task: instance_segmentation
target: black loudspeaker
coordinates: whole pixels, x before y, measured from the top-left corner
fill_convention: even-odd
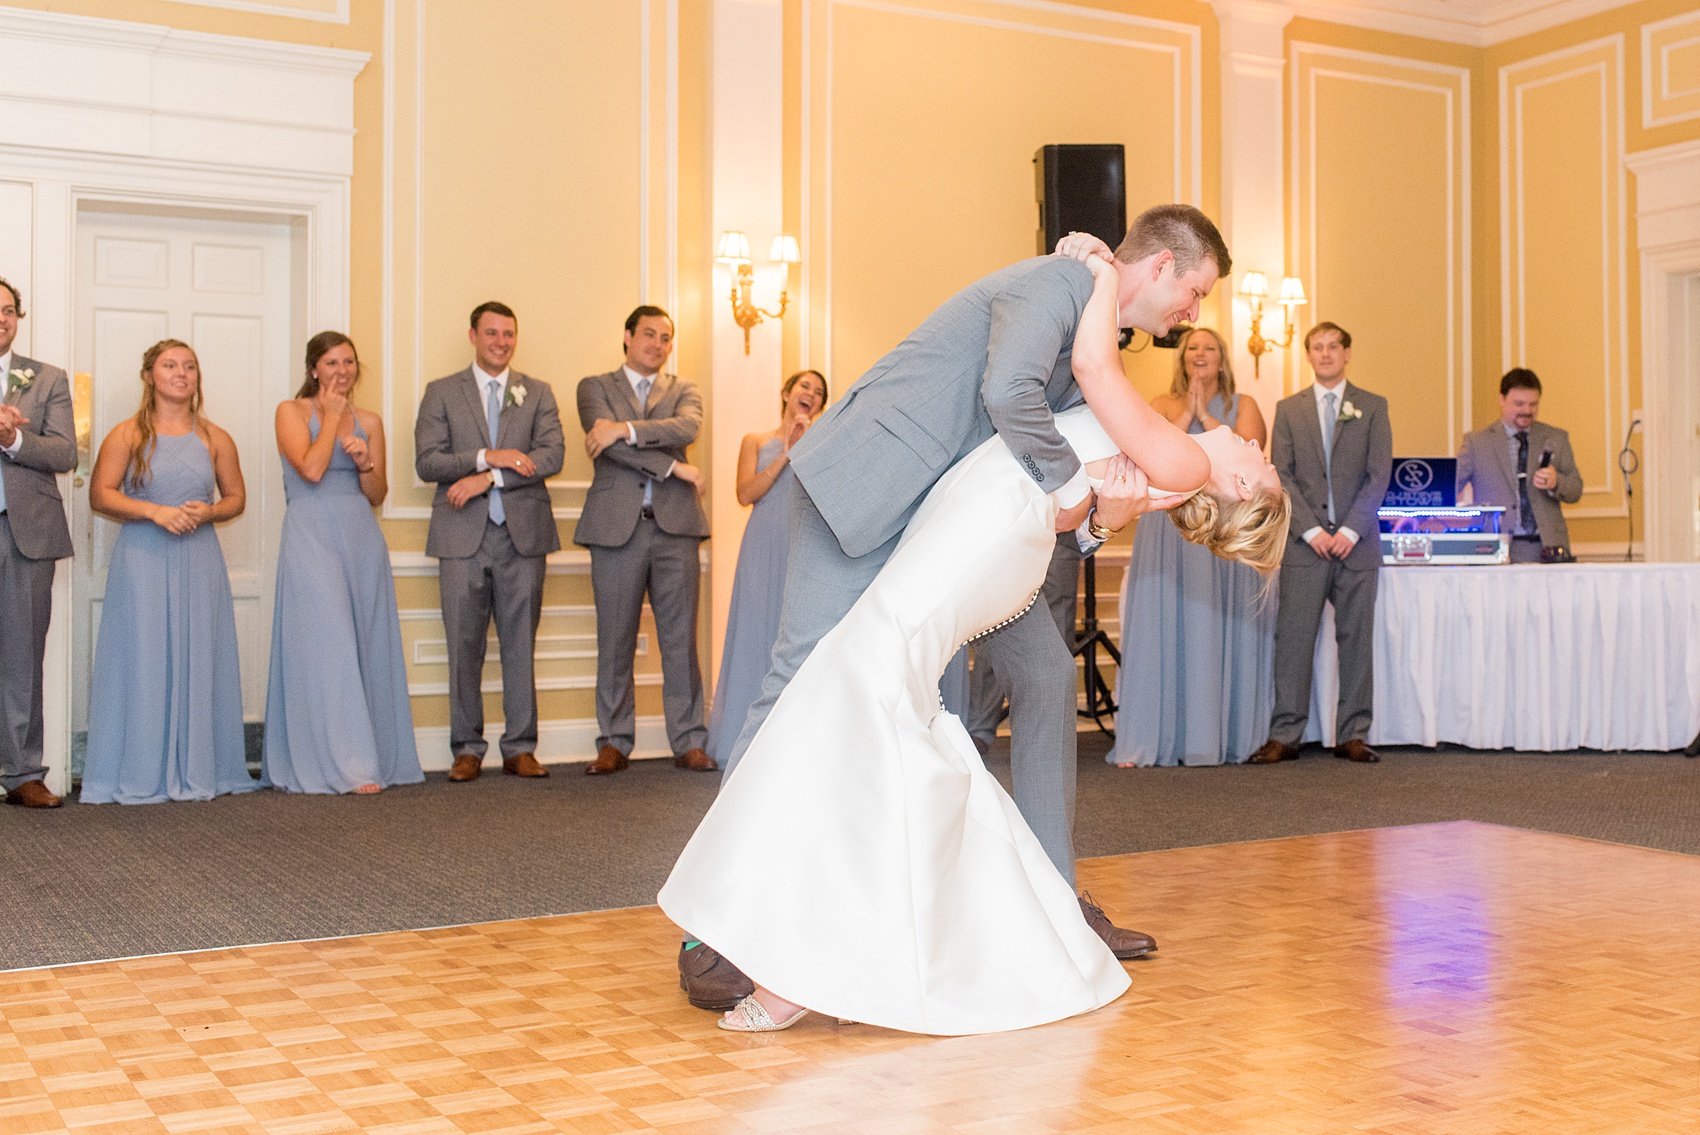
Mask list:
[[[1063,236],[1072,231],[1092,233],[1114,248],[1121,242],[1127,231],[1125,152],[1121,144],[1065,144],[1041,146],[1034,159],[1040,219],[1037,251],[1040,256],[1050,253]]]

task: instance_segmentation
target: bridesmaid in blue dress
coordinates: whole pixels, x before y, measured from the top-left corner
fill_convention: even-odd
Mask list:
[[[389,785],[421,782],[423,775],[416,751],[396,599],[387,545],[371,510],[387,496],[384,432],[380,416],[348,402],[361,370],[354,343],[341,332],[325,331],[306,344],[306,380],[295,398],[278,405],[275,422],[287,503],[280,541],[265,725],[263,783],[293,792],[372,794]]]
[[[1121,594],[1122,665],[1118,679],[1116,741],[1107,761],[1120,767],[1156,765],[1214,765],[1243,762],[1266,736],[1272,704],[1273,633],[1276,607],[1261,576],[1247,566],[1219,558],[1204,547],[1190,543],[1163,517],[1146,517],[1139,522]],[[1225,343],[1214,330],[1197,326],[1185,334],[1177,351],[1171,391],[1150,403],[1170,421],[1193,435],[1227,424],[1238,436],[1268,445],[1262,413],[1253,397],[1237,393]]]
[[[201,417],[200,369],[195,352],[182,341],[167,339],[147,350],[142,365],[143,397],[136,417],[115,427],[103,441],[90,482],[90,507],[122,525],[111,555],[93,665],[87,752],[80,798],[83,803],[151,803],[169,800],[200,800],[259,787],[246,770],[238,647],[230,582],[214,524],[240,515],[245,506],[245,489],[235,445],[227,432]]]
[[[723,753],[731,748],[766,675],[778,629],[780,602],[786,571],[790,506],[797,482],[789,467],[789,452],[829,401],[827,381],[818,371],[804,370],[790,376],[781,387],[781,425],[770,433],[751,433],[742,438],[736,488],[738,503],[753,507],[739,548],[720,669],[714,688],[706,752],[724,767]]]

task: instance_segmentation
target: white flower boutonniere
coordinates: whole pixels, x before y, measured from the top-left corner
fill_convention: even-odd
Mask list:
[[[28,369],[14,368],[9,373],[7,377],[7,392],[11,393],[25,390],[29,388],[33,382],[35,375],[33,368]]]
[[[1337,421],[1345,422],[1357,419],[1362,417],[1362,411],[1349,400],[1345,400],[1341,406]]]
[[[523,405],[528,389],[522,385],[511,383],[506,388],[505,404],[509,406],[518,407]]]

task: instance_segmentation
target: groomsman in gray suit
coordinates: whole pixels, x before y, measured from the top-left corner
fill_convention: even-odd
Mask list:
[[[707,755],[697,631],[700,579],[699,546],[710,530],[699,496],[702,473],[686,461],[686,448],[696,440],[702,424],[702,401],[694,383],[662,371],[673,349],[674,325],[664,309],[643,304],[625,321],[623,366],[610,373],[584,378],[577,387],[577,408],[595,473],[573,539],[590,550],[598,637],[597,710],[599,731],[597,755],[584,771],[593,776],[625,770],[635,741],[634,655],[644,596],[648,593],[661,657],[665,721],[676,767],[711,772],[719,766]]]
[[[476,359],[465,370],[427,385],[415,426],[416,468],[420,479],[437,484],[426,548],[427,554],[438,558],[441,607],[448,640],[450,680],[451,782],[477,779],[486,750],[482,678],[488,632],[493,612],[501,654],[504,731],[499,744],[505,774],[542,778],[548,771],[535,759],[538,725],[534,671],[535,640],[541,612],[547,555],[561,547],[545,482],[562,468],[565,446],[555,398],[548,383],[509,369],[517,341],[517,318],[507,305],[490,301],[473,309],[469,337]]]
[[[14,353],[13,345],[24,310],[19,289],[0,278],[0,378],[5,384],[0,407],[0,593],[6,597],[0,612],[0,776],[7,804],[35,808],[58,808],[62,801],[44,785],[43,661],[57,558],[72,556],[73,547],[55,475],[71,471],[77,462],[72,399],[65,371]]]
[[[845,615],[885,564],[923,497],[950,466],[997,432],[1037,485],[1058,502],[1057,532],[1072,532],[1087,521],[1094,499],[1080,463],[1055,426],[1052,414],[1079,399],[1070,364],[1074,333],[1093,288],[1092,269],[1065,255],[1027,259],[981,279],[948,300],[830,407],[792,451],[791,466],[799,483],[792,514],[787,581],[771,667],[728,762],[729,775],[783,689],[819,640]],[[1232,263],[1214,223],[1190,205],[1164,205],[1142,212],[1115,253],[1120,322],[1158,336],[1197,316],[1198,305]],[[1049,708],[1032,719],[1045,722],[1035,750],[1073,753],[1074,720],[1073,667],[1050,615],[1035,609],[986,641],[1005,677],[1015,680],[1017,660],[1027,647],[1042,653],[1030,672]],[[1072,877],[1073,765],[1042,778],[1044,792],[1016,792],[1021,813],[1066,877]],[[748,980],[707,945],[687,939],[679,957],[682,984],[694,1006],[728,1008]],[[1119,929],[1083,898],[1081,913],[1119,956],[1137,956],[1153,948],[1150,936]]]
[[[1559,502],[1576,503],[1583,492],[1583,480],[1577,468],[1567,431],[1536,420],[1542,391],[1539,378],[1531,369],[1515,368],[1503,376],[1500,386],[1501,418],[1465,436],[1457,460],[1456,485],[1459,492],[1470,484],[1475,504],[1506,507],[1505,523],[1512,533],[1510,556],[1512,563],[1540,563],[1543,547],[1569,549],[1568,529]]]
[[[1373,647],[1376,593],[1381,559],[1377,513],[1387,488],[1392,464],[1392,440],[1386,400],[1345,380],[1352,342],[1350,334],[1332,322],[1322,322],[1305,334],[1304,345],[1315,383],[1278,403],[1272,434],[1272,460],[1292,501],[1291,533],[1281,566],[1274,660],[1275,704],[1269,739],[1248,760],[1261,765],[1295,757],[1308,720],[1314,650],[1325,602],[1334,604],[1340,683],[1334,755],[1366,764],[1380,759],[1367,742],[1373,710]]]

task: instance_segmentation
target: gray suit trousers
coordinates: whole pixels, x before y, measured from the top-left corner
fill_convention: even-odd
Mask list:
[[[1347,567],[1341,560],[1317,558],[1308,548],[1292,547],[1282,565],[1274,653],[1275,706],[1270,731],[1270,738],[1296,747],[1305,731],[1312,689],[1314,648],[1326,601],[1334,602],[1340,684],[1336,726],[1336,744],[1367,739],[1373,713],[1373,647],[1378,570]]]
[[[675,756],[705,745],[707,737],[697,635],[700,582],[699,549],[701,537],[665,533],[653,519],[639,519],[628,543],[618,547],[590,546],[592,584],[597,617],[598,657],[596,703],[599,728],[598,748],[607,744],[629,755],[635,742],[634,658],[645,591],[653,612],[663,672],[663,705],[670,745]]]
[[[499,748],[503,758],[536,751],[538,718],[534,671],[535,641],[541,613],[547,557],[519,555],[505,526],[487,521],[481,545],[472,556],[439,559],[441,607],[448,640],[450,680],[451,753],[484,756],[488,746],[483,736],[484,706],[481,685],[490,621],[494,613],[501,658],[504,729]]]
[[[0,788],[10,791],[30,781],[44,779],[43,664],[46,638],[51,614],[51,595],[56,565],[53,559],[31,559],[21,555],[13,538],[9,516],[0,512],[0,594],[9,598],[0,608]]]

